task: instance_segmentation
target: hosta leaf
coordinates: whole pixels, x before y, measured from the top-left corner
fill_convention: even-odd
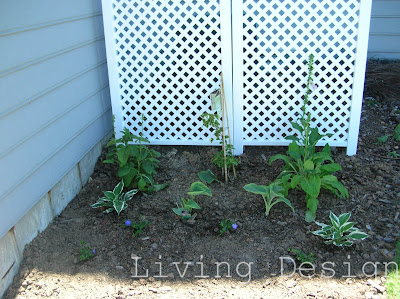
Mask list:
[[[339,221],[341,226],[342,225],[345,224],[349,219],[351,217],[351,213],[343,213],[345,214],[341,214],[339,217]]]
[[[121,182],[117,184],[113,191],[113,192],[115,196],[116,199],[120,194],[121,194],[124,187],[124,183],[122,180]]]
[[[192,184],[190,188],[190,192],[187,193],[188,195],[193,196],[201,195],[212,196],[211,190],[203,183],[199,181],[192,183]]]
[[[266,197],[268,194],[268,187],[263,185],[258,185],[254,183],[252,183],[245,185],[243,188],[247,191],[252,193],[261,195],[264,197]]]
[[[340,224],[340,220],[339,219],[334,213],[333,214],[331,210],[330,213],[329,217],[333,226],[337,229],[339,229]]]
[[[184,211],[184,209],[180,208],[173,208],[173,210],[172,208],[173,212],[179,216],[182,216],[182,214]]]
[[[125,201],[128,201],[132,199],[132,198],[138,191],[137,189],[133,189],[127,192],[126,193],[123,198],[124,198]]]
[[[282,202],[284,203],[292,209],[293,213],[295,213],[294,209],[290,201],[284,197],[279,197],[276,202]]]
[[[343,244],[343,245],[348,247],[354,244],[353,243],[352,241],[345,241]]]
[[[118,215],[119,215],[122,210],[124,210],[126,203],[124,201],[120,200],[116,200],[113,202],[113,206]]]
[[[153,190],[151,190],[156,192],[161,190],[167,187],[169,185],[165,183],[166,184],[153,184],[152,187]]]
[[[343,224],[343,226],[342,224],[340,228],[341,232],[346,232],[350,230],[355,224],[354,222],[347,222]],[[340,217],[339,218],[340,220]]]
[[[198,175],[201,181],[206,182],[209,184],[213,182],[214,181],[219,181],[217,177],[208,169],[209,170],[199,172]]]
[[[355,232],[351,232],[348,236],[348,237],[353,239],[362,240],[368,237],[369,235],[363,232],[359,231],[353,231]]]
[[[107,198],[113,200],[115,199],[115,194],[111,191],[103,191],[103,193],[106,197]]]
[[[189,200],[187,204],[186,205],[186,206],[191,208],[194,209],[200,209],[200,206],[192,199],[190,200]]]

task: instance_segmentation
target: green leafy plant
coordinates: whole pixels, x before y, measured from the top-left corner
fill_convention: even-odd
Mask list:
[[[223,220],[219,224],[221,228],[220,231],[219,230],[221,236],[226,232],[230,230],[235,230],[239,227],[238,226],[235,222],[233,222],[227,219]]]
[[[395,158],[399,158],[400,157],[400,153],[399,155],[396,151],[391,151],[393,152],[389,152],[387,155],[388,157]]]
[[[121,137],[117,139],[114,137],[108,142],[107,146],[109,150],[106,159],[102,163],[118,163],[119,167],[117,175],[124,183],[126,187],[138,188],[139,190],[149,192],[158,191],[166,187],[168,184],[156,184],[154,180],[154,176],[158,167],[159,160],[157,159],[162,155],[153,149],[149,149],[144,143],[150,143],[146,138],[142,137],[144,119],[142,116],[142,131],[139,136],[133,134],[126,128],[123,129]]]
[[[225,146],[225,153],[223,149],[215,154],[212,159],[212,163],[218,167],[224,169],[225,165],[229,174],[230,169],[234,169],[234,178],[235,176],[235,167],[239,164],[240,160],[239,157],[235,157],[233,153],[234,147],[227,140],[223,138],[223,129],[221,120],[220,122],[221,117],[217,112],[212,114],[210,113],[203,113],[201,116],[204,126],[208,128],[212,128],[214,135],[210,140],[212,142],[215,140],[219,140],[221,145]],[[225,145],[223,144],[225,141]]]
[[[302,108],[302,113],[298,120],[291,122],[293,129],[297,131],[297,135],[286,136],[286,140],[292,140],[285,155],[279,154],[271,157],[269,163],[279,160],[283,160],[285,164],[277,180],[283,188],[282,193],[285,197],[290,189],[300,189],[304,191],[306,195],[306,199],[307,209],[305,217],[306,221],[311,222],[315,220],[316,216],[316,211],[319,203],[318,198],[321,188],[329,190],[339,197],[348,197],[347,189],[336,179],[338,178],[332,174],[342,169],[340,165],[334,162],[331,156],[329,144],[326,144],[320,152],[316,152],[316,145],[324,136],[332,136],[331,134],[321,135],[318,130],[318,127],[311,127],[311,114],[305,109],[308,105],[310,95],[315,86],[312,82],[314,58],[311,54],[308,64],[309,70],[304,100]]]
[[[368,106],[372,108],[378,107],[380,105],[378,101],[374,98],[372,97],[368,97],[364,99],[366,100],[365,101],[367,105]]]
[[[195,201],[195,196],[198,196],[203,195],[211,197],[212,196],[212,192],[211,191],[204,183],[198,181],[191,184],[190,191],[186,193],[191,197],[189,199],[181,198],[181,202],[179,205],[177,202],[177,208],[173,208],[174,213],[182,218],[182,220],[187,220],[191,218],[192,216],[191,214],[193,209],[200,209],[200,207]]]
[[[398,124],[394,130],[394,134],[393,136],[395,140],[400,142],[400,124]]]
[[[390,136],[391,135],[384,135],[382,136],[377,138],[378,144],[382,144],[386,143],[388,139]]]
[[[210,172],[212,171],[208,169],[207,171],[202,171],[198,173],[198,176],[202,182],[206,182],[206,183],[210,184],[214,181],[220,182],[217,177],[216,177],[214,173]]]
[[[299,262],[304,263],[309,263],[313,264],[316,260],[316,259],[313,253],[307,254],[302,251],[302,250],[295,248],[288,248],[288,251],[289,253],[294,255]]]
[[[259,185],[252,183],[248,184],[243,187],[245,190],[252,193],[261,195],[264,201],[266,209],[265,211],[265,215],[268,216],[271,208],[276,204],[280,202],[284,203],[291,208],[294,213],[294,209],[289,200],[285,198],[281,192],[284,190],[278,183],[274,182],[267,186]]]
[[[113,190],[114,191],[103,191],[105,197],[100,198],[95,204],[91,205],[92,208],[105,208],[104,213],[109,213],[113,211],[116,211],[118,215],[124,210],[128,207],[127,201],[131,200],[134,195],[139,191],[136,189],[131,190],[125,193],[122,192],[124,187],[124,181],[119,182]]]
[[[358,228],[354,227],[355,223],[353,222],[348,222],[349,218],[351,217],[351,213],[347,213],[341,214],[338,218],[334,213],[330,212],[330,225],[325,224],[317,222],[314,222],[318,225],[321,226],[321,230],[311,232],[315,235],[320,236],[325,239],[325,244],[332,244],[339,247],[346,246],[352,246],[355,240],[365,240],[369,235],[361,231]]]
[[[80,241],[81,247],[80,245],[79,251],[80,257],[80,261],[85,261],[95,256],[96,252],[95,249],[88,245],[87,246],[84,240]]]
[[[126,226],[130,228],[132,232],[132,236],[135,237],[142,233],[144,228],[150,224],[148,220],[144,219],[144,217],[140,217],[138,221],[138,222],[133,221],[129,220],[129,219],[124,222]]]

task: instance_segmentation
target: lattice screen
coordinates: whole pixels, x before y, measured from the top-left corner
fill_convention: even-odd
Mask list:
[[[241,0],[243,12],[243,103],[243,132],[244,144],[286,144],[284,137],[291,134],[292,129],[289,121],[295,120],[301,109],[307,75],[307,67],[305,63],[311,53],[316,57],[315,82],[318,86],[313,95],[309,109],[312,113],[314,124],[318,126],[322,132],[335,134],[329,140],[331,145],[347,145],[353,81],[357,43],[359,12],[359,0],[322,1],[302,0]]]
[[[261,0],[103,0],[103,9],[112,102],[117,132],[125,127],[136,133],[140,130],[140,118],[143,114],[147,119],[144,123],[145,136],[154,144],[209,144],[210,131],[203,128],[200,115],[210,109],[208,95],[219,86],[219,73],[223,69],[231,123],[236,153],[241,153],[244,145],[282,145],[289,143],[283,138],[292,132],[290,121],[296,118],[300,110],[307,71],[306,62],[310,54],[314,54],[316,59],[315,83],[319,86],[312,97],[310,108],[314,123],[322,132],[334,134],[329,141],[332,146],[348,146],[348,153],[354,154],[357,144],[368,37],[371,0]]]
[[[117,47],[118,77],[122,109],[123,125],[134,132],[140,131],[140,122],[142,113],[146,118],[144,125],[145,135],[154,143],[164,143],[190,140],[203,141],[209,144],[208,130],[203,130],[200,115],[209,110],[210,104],[207,96],[219,86],[219,74],[221,70],[221,57],[219,1],[167,1],[119,0],[113,2],[114,36]]]

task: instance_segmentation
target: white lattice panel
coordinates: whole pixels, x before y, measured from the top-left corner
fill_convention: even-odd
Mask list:
[[[234,59],[241,62],[234,71],[234,75],[242,85],[234,91],[235,97],[239,97],[243,102],[243,112],[237,114],[242,120],[242,131],[236,133],[236,138],[243,138],[243,144],[254,144],[281,145],[289,143],[283,138],[293,132],[289,121],[295,120],[300,112],[307,78],[307,61],[310,54],[314,54],[316,60],[314,82],[319,86],[311,98],[309,109],[312,113],[314,125],[318,126],[322,132],[335,134],[329,139],[330,145],[347,146],[350,124],[355,66],[360,16],[360,0],[241,0],[236,2],[237,18],[241,18],[240,27],[236,27],[240,34],[242,44],[237,49]]]
[[[117,133],[125,126],[137,133],[140,129],[141,114],[147,118],[144,124],[145,135],[153,144],[209,144],[210,131],[202,127],[201,114],[210,111],[208,95],[219,86],[219,72],[224,71],[229,117],[236,153],[241,153],[244,145],[282,145],[289,143],[283,138],[292,132],[290,121],[296,118],[300,110],[307,71],[305,63],[311,53],[316,57],[315,82],[318,86],[310,103],[314,125],[318,125],[322,132],[335,134],[329,141],[331,145],[349,147],[352,139],[350,154],[354,154],[357,144],[367,46],[371,0],[254,0],[103,0],[103,10],[112,103]]]
[[[113,36],[115,42],[119,89],[118,105],[122,107],[122,127],[127,127],[133,132],[140,132],[140,121],[142,113],[146,118],[144,125],[145,136],[153,143],[158,144],[189,140],[200,143],[209,144],[209,131],[203,128],[200,116],[203,112],[209,112],[210,106],[208,95],[219,86],[219,74],[221,70],[221,51],[220,8],[219,1],[170,1],[118,0],[112,2]]]

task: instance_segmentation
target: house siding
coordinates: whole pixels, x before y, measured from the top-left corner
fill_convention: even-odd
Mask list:
[[[101,0],[77,0],[61,1],[45,0],[37,1],[23,0],[21,1],[4,1],[0,6],[0,47],[2,55],[0,57],[0,133],[2,140],[0,146],[0,238],[4,236],[16,223],[68,173],[77,165],[80,160],[112,130],[112,122],[101,8]]]
[[[368,54],[368,58],[377,59],[400,59],[400,0],[373,0],[372,5],[372,9],[370,30]]]

